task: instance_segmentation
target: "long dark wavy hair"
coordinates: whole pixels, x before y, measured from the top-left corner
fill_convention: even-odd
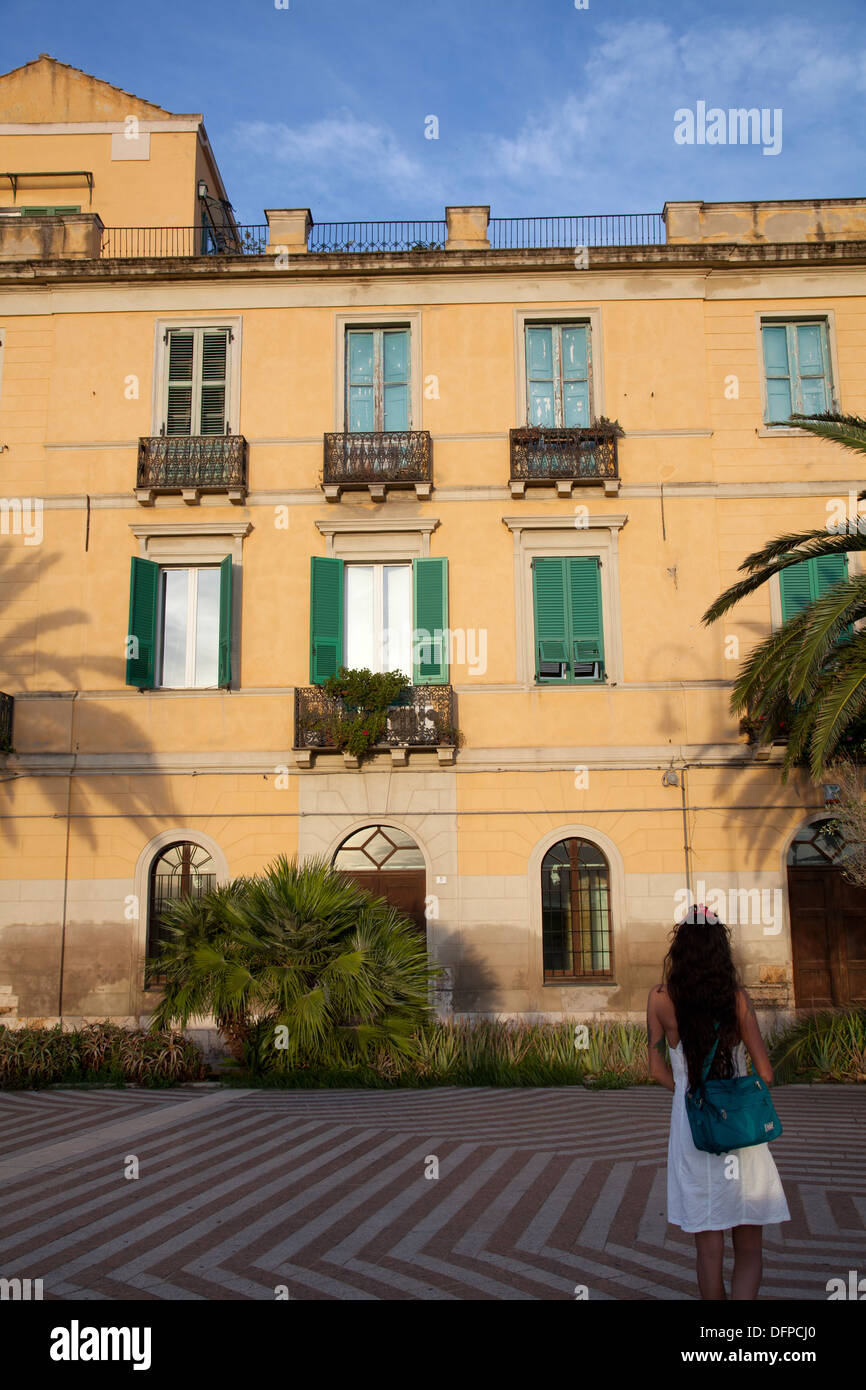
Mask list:
[[[691,908],[683,921],[675,925],[664,964],[663,978],[673,1005],[687,1066],[690,1089],[699,1084],[704,1062],[716,1036],[715,1022],[719,1023],[719,1043],[707,1079],[727,1079],[734,1075],[732,1052],[741,1038],[737,1014],[737,992],[740,982],[731,952],[729,929],[712,912]]]

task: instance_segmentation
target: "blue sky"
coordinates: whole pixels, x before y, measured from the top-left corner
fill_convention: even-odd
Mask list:
[[[238,221],[260,223],[265,207],[310,207],[315,220],[442,218],[445,203],[490,203],[493,217],[662,210],[663,201],[862,196],[866,123],[866,11],[863,0],[746,0],[710,5],[697,0],[592,0],[580,11],[572,0],[289,0],[289,9],[275,9],[274,0],[211,0],[207,5],[158,0],[107,6],[103,0],[3,0],[0,70],[7,71],[45,52],[176,112],[202,112]],[[781,151],[767,156],[760,145],[675,144],[675,110],[706,106],[782,109]],[[424,138],[430,115],[438,118],[438,139]]]

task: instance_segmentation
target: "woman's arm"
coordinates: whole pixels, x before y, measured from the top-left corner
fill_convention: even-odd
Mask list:
[[[737,995],[737,1006],[738,1020],[742,1039],[751,1057],[754,1069],[766,1084],[772,1084],[774,1077],[773,1069],[760,1031],[752,1001],[744,988],[739,988]]]
[[[665,1056],[665,1031],[657,1012],[659,985],[650,990],[647,1005],[647,1024],[649,1067],[650,1076],[671,1091],[675,1091],[675,1084],[671,1067]]]

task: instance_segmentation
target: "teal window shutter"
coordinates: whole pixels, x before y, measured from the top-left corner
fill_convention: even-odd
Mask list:
[[[575,680],[602,678],[604,671],[604,656],[600,568],[599,559],[594,556],[568,557],[567,564],[569,611],[571,623],[571,639]]]
[[[449,680],[448,623],[448,582],[447,557],[414,558],[412,563],[413,595],[413,684],[447,684]]]
[[[220,563],[219,633],[218,660],[218,685],[227,688],[231,683],[231,620],[232,598],[232,558],[228,556]]]
[[[156,563],[139,557],[132,557],[131,564],[129,618],[127,644],[126,684],[142,688],[152,688],[155,684],[155,661],[159,568]]]
[[[320,684],[330,676],[335,675],[343,663],[343,562],[341,558],[313,556],[311,560],[310,637],[310,684]]]
[[[826,321],[762,324],[762,334],[767,394],[767,423],[786,422],[792,413],[817,414],[832,408],[829,347]]]
[[[349,330],[346,339],[347,429],[351,432],[368,432],[375,430],[374,379],[374,331]]]
[[[566,557],[540,557],[533,560],[533,597],[535,632],[535,663],[537,680],[567,679],[569,670],[569,644],[570,634],[567,613],[566,586]]]
[[[527,419],[530,426],[555,426],[554,362],[553,357],[553,331],[551,327],[526,327],[526,338]]]
[[[562,411],[562,422],[565,427],[583,428],[589,426],[589,384],[588,331],[586,326],[561,326]]]
[[[767,423],[787,421],[793,409],[786,325],[763,325],[762,333],[767,394]]]
[[[383,392],[384,408],[383,427],[385,431],[403,431],[409,429],[409,334],[407,330],[388,330],[383,333]]]

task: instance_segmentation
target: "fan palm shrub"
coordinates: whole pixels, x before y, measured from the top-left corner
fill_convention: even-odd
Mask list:
[[[851,624],[866,616],[866,575],[856,575],[834,585],[755,647],[740,669],[730,700],[731,713],[746,714],[748,725],[761,744],[785,737],[787,746],[783,762],[783,781],[794,763],[806,762],[814,779],[819,779],[836,752],[860,752],[866,749],[866,632],[855,632]],[[783,569],[808,559],[866,550],[866,524],[785,534],[745,558],[739,569],[748,576],[726,590],[705,612],[701,621],[708,626]],[[788,422],[858,453],[866,453],[866,419],[830,412],[810,416],[793,415]]]
[[[212,1014],[235,1055],[253,1071],[323,1065],[350,1066],[362,1063],[372,1050],[397,1057],[415,1055],[415,1029],[430,1018],[429,984],[439,971],[428,960],[425,943],[409,918],[381,898],[375,898],[320,857],[299,861],[281,856],[259,876],[238,878],[195,899],[188,897],[172,903],[162,915],[168,940],[149,965],[164,978],[164,992],[151,1026],[186,1025],[191,1018]]]

